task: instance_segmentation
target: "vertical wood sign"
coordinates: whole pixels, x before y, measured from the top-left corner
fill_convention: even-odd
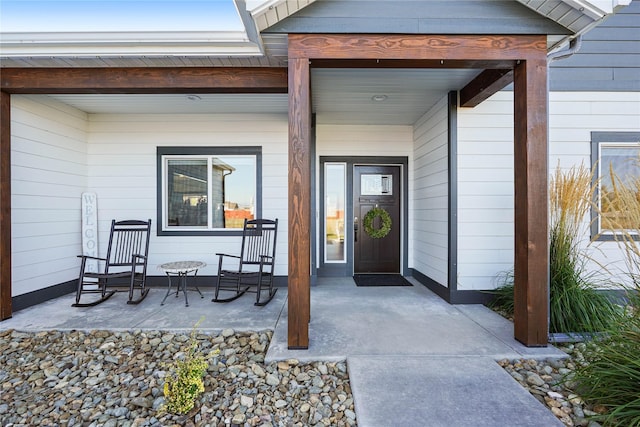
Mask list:
[[[81,204],[82,230],[82,254],[85,255],[96,257],[98,256],[98,244],[97,221],[97,197],[95,193],[85,192],[81,196],[82,200]],[[85,272],[98,272],[98,260],[87,259]]]

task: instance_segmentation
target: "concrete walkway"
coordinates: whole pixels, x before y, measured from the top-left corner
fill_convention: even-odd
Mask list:
[[[287,350],[286,289],[280,289],[272,302],[265,307],[254,307],[252,294],[226,304],[211,303],[212,292],[205,290],[203,300],[194,292],[189,293],[190,307],[185,307],[183,297],[169,297],[164,306],[159,306],[165,292],[155,288],[140,306],[126,305],[126,294],[118,294],[99,306],[88,308],[71,308],[74,296],[70,295],[15,313],[13,318],[0,323],[0,329],[36,330],[53,329],[189,329],[204,316],[198,329],[214,331],[230,328],[237,330],[275,330],[265,362],[294,358],[304,361],[327,360],[347,360],[359,427],[416,426],[563,426],[554,416],[494,362],[499,359],[565,357],[564,353],[554,348],[526,348],[513,339],[513,327],[511,323],[482,306],[451,306],[415,281],[413,287],[357,287],[350,278],[321,279],[311,292],[310,346],[308,350]]]

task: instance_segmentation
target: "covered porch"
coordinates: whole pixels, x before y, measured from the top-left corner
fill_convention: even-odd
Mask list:
[[[169,93],[260,94],[288,93],[288,171],[286,276],[288,281],[288,347],[294,349],[309,348],[310,284],[315,272],[311,265],[317,240],[313,238],[316,227],[314,220],[312,171],[315,161],[311,113],[321,114],[322,104],[312,111],[312,70],[340,69],[357,78],[359,70],[389,70],[376,78],[393,75],[394,70],[420,69],[427,75],[438,70],[474,70],[480,74],[460,88],[460,106],[474,106],[514,80],[514,113],[515,231],[516,319],[514,331],[515,338],[529,346],[545,346],[547,342],[547,261],[546,212],[547,141],[546,40],[544,36],[452,36],[316,35],[289,35],[288,69],[275,68],[130,68],[4,69],[2,75],[2,183],[11,182],[11,95],[34,94],[165,94]],[[11,227],[11,186],[3,184],[1,202],[3,213],[0,224],[2,243],[0,271],[2,275],[2,319],[12,316]],[[448,277],[436,287],[444,298],[452,302],[456,283],[455,246],[450,244],[445,250],[449,267]],[[455,203],[450,194],[448,215],[449,239],[455,239]],[[450,87],[441,86],[438,91],[440,99],[447,98]],[[449,166],[449,184],[455,185],[454,169]],[[330,86],[337,81],[329,74],[323,84]],[[404,222],[405,229],[411,231],[411,223]],[[405,259],[415,255],[405,252]]]

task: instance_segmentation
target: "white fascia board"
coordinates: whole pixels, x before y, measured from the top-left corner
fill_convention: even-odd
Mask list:
[[[134,56],[139,55],[185,56],[192,55],[223,56],[248,56],[263,55],[258,44],[250,40],[244,31],[225,32],[113,32],[23,33],[0,33],[0,57],[24,57],[85,56]]]

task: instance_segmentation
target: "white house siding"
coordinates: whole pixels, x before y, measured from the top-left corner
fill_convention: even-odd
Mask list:
[[[414,152],[413,171],[413,189],[410,195],[412,202],[412,230],[410,234],[410,245],[413,258],[413,268],[444,286],[448,286],[448,104],[446,96],[415,123],[413,133],[413,148]]]
[[[28,96],[12,95],[11,158],[12,212],[12,295],[17,296],[70,280],[78,276],[78,262],[76,256],[81,252],[80,207],[80,193],[86,190],[87,178],[87,114],[44,96]]]
[[[87,190],[97,192],[100,247],[105,248],[111,219],[153,219],[153,231],[151,236],[149,266],[149,275],[162,275],[157,266],[165,262],[180,260],[200,260],[208,263],[207,267],[199,271],[199,275],[217,275],[217,261],[216,252],[237,253],[240,247],[241,236],[157,236],[155,232],[157,223],[156,202],[157,193],[156,156],[156,146],[262,146],[262,215],[266,218],[279,218],[279,225],[275,275],[287,275],[287,248],[288,212],[287,208],[288,162],[287,152],[288,140],[288,117],[281,114],[258,114],[125,115],[97,114],[90,116],[88,155],[89,178]]]
[[[503,91],[473,109],[459,108],[458,119],[458,191],[459,234],[458,239],[458,289],[463,290],[495,288],[499,283],[495,277],[513,267],[513,92]],[[582,163],[588,167],[591,163],[591,131],[640,131],[640,92],[554,92],[549,95],[549,169],[552,174],[559,161],[563,169]],[[615,272],[615,265],[620,265],[621,253],[614,242],[597,243],[590,252],[595,261],[608,266]],[[585,246],[589,243],[588,229],[585,225]],[[591,264],[593,271],[602,269],[596,264]]]
[[[587,168],[591,166],[591,131],[616,132],[640,132],[640,92],[555,92],[550,95],[550,168],[552,173],[558,164],[564,169],[583,163]],[[614,281],[624,282],[626,270],[620,249],[615,242],[597,242],[589,245],[589,218],[585,218],[583,247],[588,247],[587,252],[592,259],[587,265],[590,271],[612,273]],[[601,266],[605,266],[607,271],[603,270]]]
[[[316,130],[316,157],[325,156],[407,156],[409,161],[409,195],[411,192],[412,172],[411,168],[413,153],[413,126],[399,125],[340,125],[318,124]],[[411,200],[409,200],[409,224],[411,224]],[[410,268],[412,261],[410,246],[409,249],[408,260]],[[316,217],[321,219],[321,214],[316,211]],[[406,206],[407,201],[402,200],[403,206]],[[315,167],[319,168],[319,158]],[[318,181],[315,188],[320,188]],[[319,199],[317,205],[319,210]],[[316,178],[319,179],[319,172]]]
[[[495,276],[501,271],[509,270],[513,264],[513,132],[513,110],[512,93],[502,91],[473,109],[463,108],[458,109],[458,257],[458,290],[469,290],[495,288]]]

